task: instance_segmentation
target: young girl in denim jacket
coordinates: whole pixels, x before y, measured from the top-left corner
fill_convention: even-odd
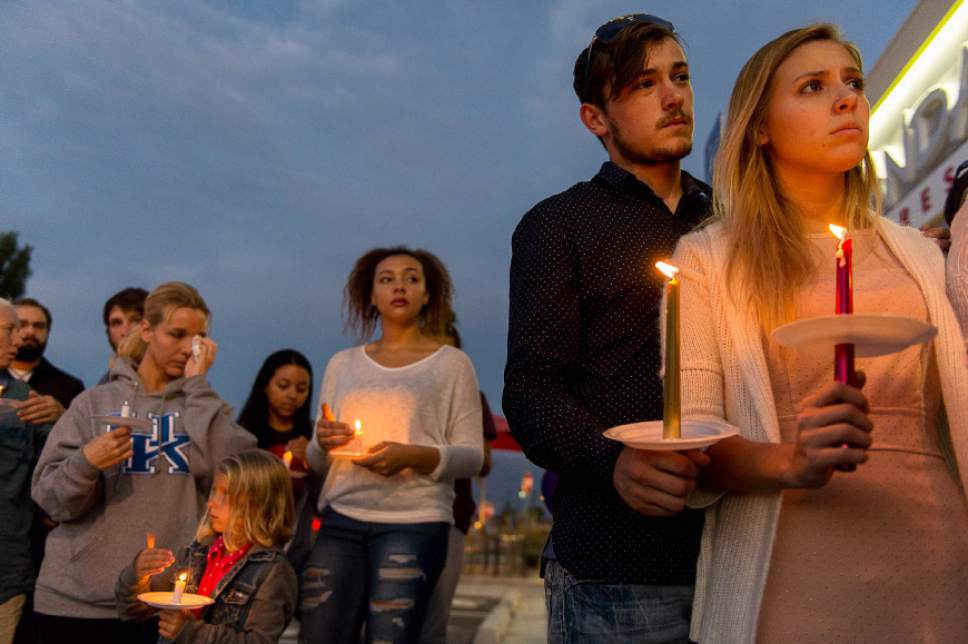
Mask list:
[[[279,459],[265,451],[251,450],[226,458],[219,464],[206,512],[198,528],[195,541],[183,551],[176,562],[171,550],[151,547],[144,549],[120,575],[116,589],[119,615],[126,620],[147,618],[158,611],[160,636],[179,643],[277,642],[292,616],[297,596],[297,579],[282,549],[290,537],[294,521],[293,498],[287,470]],[[156,610],[139,601],[136,595],[151,590],[171,589],[173,575],[188,572],[186,592],[210,596],[215,603],[198,610]]]

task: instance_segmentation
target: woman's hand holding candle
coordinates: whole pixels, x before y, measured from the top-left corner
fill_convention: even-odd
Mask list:
[[[354,437],[354,430],[349,424],[333,420],[328,420],[324,417],[317,420],[315,429],[316,439],[321,448],[327,451],[331,451],[344,446],[351,442]]]
[[[384,476],[391,476],[405,469],[413,469],[420,474],[427,475],[433,472],[440,463],[440,454],[439,450],[431,446],[406,445],[395,442],[383,441],[370,448],[368,455],[354,460],[354,463]]]
[[[846,465],[857,465],[868,461],[867,449],[871,446],[873,425],[868,415],[869,408],[866,398],[860,390],[865,380],[863,372],[855,372],[859,387],[836,382],[829,384],[816,394],[805,399],[799,404],[797,440],[795,444],[785,444],[781,447],[788,450],[779,478],[784,488],[817,488],[826,484],[833,475],[834,469]]]
[[[134,561],[134,569],[136,574],[139,579],[159,574],[165,570],[173,564],[175,560],[173,554],[170,550],[152,547],[141,550]]]
[[[307,438],[300,436],[288,441],[286,448],[287,452],[291,454],[292,459],[304,462],[306,461],[306,451],[308,444]],[[287,462],[287,467],[290,465]]]
[[[101,471],[105,471],[126,460],[133,456],[131,441],[131,430],[127,427],[120,427],[108,432],[101,434],[86,444],[82,449],[83,455],[90,464]]]

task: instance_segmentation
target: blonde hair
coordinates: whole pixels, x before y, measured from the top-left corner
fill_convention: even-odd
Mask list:
[[[756,314],[766,330],[793,319],[795,312],[795,296],[815,268],[800,218],[792,211],[796,206],[782,197],[760,137],[768,110],[772,81],[776,70],[795,49],[809,42],[828,41],[842,45],[862,70],[862,58],[856,46],[842,38],[837,26],[820,23],[788,32],[763,46],[747,62],[738,75],[730,101],[726,125],[714,168],[714,220],[724,222],[730,245],[726,278],[751,312]],[[859,164],[845,173],[844,215],[847,227],[852,230],[871,228],[880,209],[880,194],[871,157],[868,151]]]
[[[236,549],[248,543],[258,544],[264,547],[283,547],[292,536],[295,514],[291,480],[287,469],[279,459],[265,450],[255,449],[241,452],[221,460],[216,471],[226,476],[230,510],[222,536],[229,549]],[[212,527],[209,511],[207,509],[196,531],[196,540],[202,541],[216,534]]]
[[[210,312],[204,300],[195,288],[184,282],[172,281],[161,284],[148,295],[144,304],[144,318],[152,328],[164,320],[177,308],[188,308],[201,311],[206,317],[210,317]],[[141,336],[141,327],[136,325],[132,330],[120,343],[118,349],[118,356],[133,359],[137,364],[141,362],[147,348],[147,344]]]

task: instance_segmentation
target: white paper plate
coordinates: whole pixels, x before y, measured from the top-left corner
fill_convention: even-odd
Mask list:
[[[929,342],[937,333],[936,327],[916,319],[906,317],[868,314],[847,314],[825,316],[800,320],[781,326],[773,331],[773,339],[782,345],[799,350],[828,350],[838,344],[854,344],[856,357],[869,357],[893,354],[914,345]]]
[[[723,420],[715,417],[696,417],[683,419],[681,423],[681,438],[666,440],[662,438],[663,420],[627,424],[611,428],[603,433],[606,437],[621,442],[630,447],[651,450],[680,450],[705,448],[723,439],[737,434],[737,429]]]
[[[180,603],[173,603],[173,591],[160,591],[143,593],[138,595],[139,600],[151,606],[162,609],[197,609],[214,603],[214,599],[203,595],[187,593],[183,593]]]
[[[146,419],[132,417],[124,418],[120,416],[110,415],[95,415],[91,417],[96,423],[110,425],[113,427],[120,427],[124,426],[136,429],[150,429],[153,427],[152,422]]]

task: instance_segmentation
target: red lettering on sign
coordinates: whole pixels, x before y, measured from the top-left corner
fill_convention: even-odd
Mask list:
[[[899,223],[902,225],[910,225],[910,213],[908,207],[904,207],[900,210],[899,217]]]
[[[930,212],[932,207],[931,203],[930,194],[930,187],[925,187],[920,193],[920,198],[922,213],[926,213]]]

